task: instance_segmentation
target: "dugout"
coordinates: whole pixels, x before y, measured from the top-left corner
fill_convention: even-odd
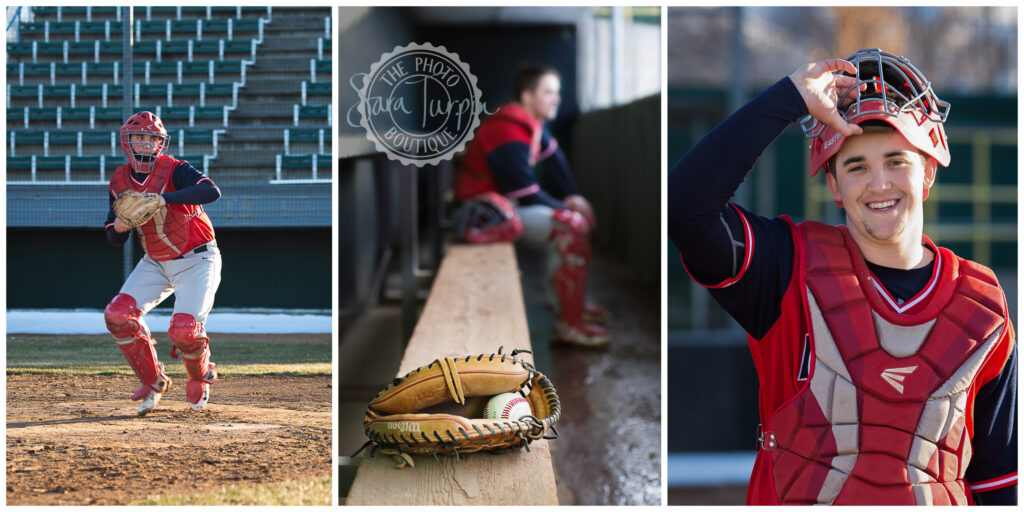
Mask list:
[[[449,204],[452,169],[450,163],[423,167],[410,193],[398,163],[389,160],[369,142],[353,107],[359,100],[353,85],[381,55],[381,50],[414,41],[430,41],[458,54],[471,68],[491,112],[512,96],[511,77],[517,64],[536,61],[556,67],[562,78],[562,100],[557,118],[549,127],[572,162],[579,187],[605,217],[594,239],[595,250],[608,252],[648,282],[658,280],[657,225],[641,220],[658,216],[658,177],[650,173],[628,171],[658,166],[656,152],[661,140],[651,129],[659,119],[660,96],[644,94],[642,89],[658,82],[636,77],[637,84],[622,88],[636,99],[611,108],[609,77],[598,63],[595,37],[606,37],[608,10],[592,13],[587,9],[542,8],[531,14],[524,9],[506,8],[447,9],[443,8],[342,9],[339,25],[342,41],[351,41],[339,65],[340,81],[338,113],[340,172],[338,189],[341,218],[357,220],[350,225],[342,222],[339,244],[342,248],[339,265],[342,315],[358,315],[371,300],[373,285],[383,285],[382,262],[396,258],[401,226],[410,214],[416,223],[416,248],[425,273],[436,267],[441,236],[434,231],[450,229]],[[627,13],[637,26],[650,26],[660,18],[640,9]],[[656,63],[650,55],[626,64],[628,72],[643,67],[648,74]],[[615,138],[634,151],[624,152],[618,145],[594,144],[599,140]],[[407,196],[415,201],[415,212],[400,211]]]
[[[552,374],[573,408],[561,439],[550,443],[557,476],[569,489],[559,491],[560,504],[655,504],[660,502],[660,409],[658,296],[660,285],[659,180],[660,152],[660,86],[658,54],[643,49],[659,48],[660,9],[628,9],[623,18],[632,40],[647,43],[624,46],[623,72],[636,80],[622,87],[623,97],[612,103],[608,53],[603,53],[610,39],[611,9],[488,7],[478,8],[342,8],[338,49],[346,48],[340,63],[339,119],[339,298],[340,312],[339,455],[348,456],[365,440],[358,421],[377,384],[392,379],[423,303],[430,296],[435,273],[454,237],[452,193],[453,162],[419,168],[390,160],[369,142],[356,114],[353,124],[346,116],[359,100],[349,78],[368,71],[384,52],[412,42],[429,42],[456,54],[470,66],[490,112],[511,98],[514,69],[522,62],[550,64],[561,74],[562,102],[551,129],[570,160],[578,185],[597,211],[599,227],[592,241],[602,279],[595,300],[616,303],[618,328],[626,332],[608,353],[578,353],[548,348],[552,315],[546,304],[542,260],[518,247],[515,252],[537,368]],[[628,449],[612,439],[611,400],[592,398],[581,383],[594,377],[630,395],[626,399],[646,429]],[[626,361],[634,371],[604,373],[614,361]],[[599,441],[583,446],[583,430]],[[501,344],[501,333],[494,333],[494,348]],[[341,476],[342,500],[347,486]]]

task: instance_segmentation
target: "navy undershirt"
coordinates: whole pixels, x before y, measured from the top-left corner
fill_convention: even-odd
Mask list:
[[[534,185],[538,183],[534,170],[534,166],[530,164],[530,146],[522,142],[510,142],[494,149],[486,157],[494,180],[499,192],[506,194]],[[525,206],[540,204],[556,209],[567,209],[562,201],[566,196],[579,194],[566,157],[560,148],[557,148],[544,160],[549,179],[550,190],[543,190],[518,198],[518,205]],[[540,153],[548,152],[550,144],[555,143],[553,138],[545,131],[542,135]]]
[[[162,196],[167,204],[197,205],[210,203],[220,198],[222,192],[214,183],[187,161],[181,161],[172,172],[171,180],[177,190],[163,193]],[[118,233],[111,225],[116,217],[112,207],[115,197],[110,194],[106,233],[109,242],[116,247],[122,246],[129,238],[130,231]],[[149,175],[132,170],[132,178],[139,182],[145,181]]]
[[[678,249],[689,272],[700,284],[713,285],[735,276],[743,262],[745,248],[734,243],[744,241],[744,226],[739,216],[728,203],[761,154],[784,129],[807,113],[804,101],[789,78],[784,78],[760,94],[710,131],[677,163],[668,176],[668,235]],[[739,207],[751,228],[754,250],[747,270],[741,279],[727,287],[708,291],[755,341],[764,336],[780,317],[782,300],[792,277],[794,249],[789,226],[783,219],[762,217]],[[985,385],[976,397],[974,416],[975,422],[974,457],[967,471],[967,481],[977,482],[1016,472],[1016,351],[1014,347],[1014,352],[998,378]],[[909,270],[887,268],[867,262],[869,268],[893,297],[900,301],[911,299],[926,286],[932,275],[934,261],[925,267]],[[974,494],[978,504],[1016,504],[1016,485],[1007,488]]]
[[[865,260],[866,266],[878,279],[899,305],[911,299],[923,290],[932,277],[934,263],[934,259],[928,265],[918,268],[906,270],[881,266]]]

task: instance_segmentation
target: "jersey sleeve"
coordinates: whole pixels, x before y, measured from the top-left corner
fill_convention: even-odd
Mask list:
[[[792,273],[793,251],[792,236],[786,221],[757,216],[729,202],[761,154],[783,130],[806,113],[806,106],[789,78],[784,78],[757,96],[710,131],[673,167],[668,178],[668,214],[669,236],[680,252],[684,266],[697,283],[712,289],[712,295],[751,336],[758,340],[775,323],[781,311],[781,303]]]
[[[973,455],[965,476],[977,503],[984,505],[1017,505],[1017,430],[1016,426],[1017,354],[1011,327],[1008,331],[1003,346],[1003,354],[994,353],[988,367],[995,367],[994,372],[987,369],[985,373],[999,372],[996,376],[981,386],[975,397],[973,411],[973,432],[972,445]],[[984,373],[978,379],[984,379]]]
[[[113,205],[115,198],[113,191],[108,188],[108,214],[104,229],[108,242],[115,247],[120,247],[127,241],[130,235],[130,231],[127,231],[119,233],[114,228],[114,220],[117,218],[113,208]]]
[[[795,253],[792,235],[789,224],[783,218],[766,218],[753,214],[738,206],[731,205],[734,212],[741,220],[745,229],[743,261],[735,263],[738,273],[723,286],[710,287],[710,294],[753,339],[761,339],[780,317],[783,299],[792,277]],[[730,257],[739,260],[739,251]]]
[[[171,180],[176,190],[163,193],[164,200],[169,204],[186,204],[191,205],[206,204],[219,199],[221,194],[220,190],[211,179],[198,170],[187,161],[181,161],[172,172]]]
[[[570,195],[579,195],[578,189],[566,156],[559,146],[557,140],[545,129],[542,134],[540,154],[538,156],[538,162],[544,162],[547,178],[546,185],[552,187],[550,191],[553,196],[561,200]]]
[[[495,148],[487,154],[486,159],[499,192],[512,199],[518,199],[539,192],[540,187],[533,172],[529,157],[530,149],[526,143],[516,141],[503,144]]]

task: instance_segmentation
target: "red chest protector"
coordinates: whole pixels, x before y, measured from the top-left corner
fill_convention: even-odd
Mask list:
[[[214,230],[210,220],[200,205],[175,205],[169,204],[149,221],[138,228],[141,233],[139,239],[144,249],[153,260],[164,261],[176,258],[196,247],[214,239]],[[124,164],[115,170],[110,181],[110,190],[114,196],[125,190],[133,190],[152,193],[161,193],[176,190],[171,177],[173,170],[181,161],[167,155],[163,155],[158,158],[153,170],[141,185],[131,177],[131,168],[129,164]]]
[[[992,272],[926,240],[936,254],[936,275],[921,295],[901,306],[902,314],[893,310],[846,229],[808,221],[798,226],[804,247],[805,272],[798,273],[804,295],[804,315],[808,320],[813,348],[811,374],[806,386],[777,409],[766,424],[762,447],[768,452],[773,494],[782,504],[858,504],[891,505],[969,504],[973,501],[963,478],[973,451],[965,422],[969,389],[1005,328],[1010,328],[1003,294]]]
[[[484,119],[462,157],[455,179],[455,192],[457,200],[464,201],[487,192],[498,192],[487,158],[489,154],[500,146],[513,142],[520,142],[530,145],[529,164],[535,166],[540,150],[541,139],[543,132],[543,123],[535,119],[516,103],[512,102],[504,105],[490,117]]]

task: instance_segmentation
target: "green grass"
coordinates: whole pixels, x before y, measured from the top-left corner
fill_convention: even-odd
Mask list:
[[[251,487],[224,487],[212,492],[182,496],[154,496],[128,504],[130,505],[185,506],[216,505],[273,506],[290,506],[331,505],[331,476],[324,476],[310,481],[302,482],[289,482]]]
[[[223,335],[214,337],[211,343],[212,359],[230,375],[264,375],[268,374],[331,375],[331,337],[324,335],[287,335],[279,337],[269,336]],[[119,350],[109,335],[9,335],[7,339],[7,374],[78,374],[85,375],[108,374],[132,374]],[[166,365],[170,359],[171,342],[158,335],[157,353]],[[182,371],[179,364],[167,364],[171,376]]]

